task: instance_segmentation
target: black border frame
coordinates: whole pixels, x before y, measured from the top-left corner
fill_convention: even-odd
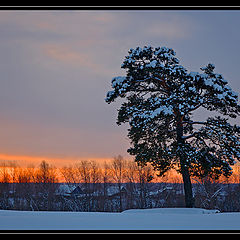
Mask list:
[[[49,5],[38,5],[34,6],[28,5],[0,5],[0,11],[8,10],[17,11],[40,11],[49,11],[54,10],[58,11],[67,10],[102,10],[109,11],[126,10],[130,11],[143,10],[172,10],[179,11],[184,10],[199,11],[199,10],[212,11],[240,10],[240,6],[230,5],[215,6],[208,3],[210,5],[182,5],[178,6],[178,5],[172,6],[167,4],[158,6],[152,5],[142,5],[138,6],[130,5],[97,5],[93,6],[89,5],[80,5],[82,6],[74,5],[63,5],[59,6]],[[238,230],[0,230],[0,235],[17,234],[23,235],[42,234],[52,235],[59,234],[63,235],[66,234],[99,234],[104,235],[121,234],[125,234],[129,235],[134,234],[165,234],[163,235],[172,234],[188,235],[197,234],[205,234],[209,235],[216,234],[240,234],[240,229]]]

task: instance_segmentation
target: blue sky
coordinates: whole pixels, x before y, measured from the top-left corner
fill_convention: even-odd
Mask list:
[[[19,156],[28,156],[53,159],[61,159],[55,164],[66,163],[71,160],[86,159],[108,159],[119,154],[129,158],[126,152],[129,145],[127,137],[127,126],[117,126],[115,122],[120,102],[109,105],[104,102],[105,95],[110,88],[110,82],[113,77],[125,74],[120,66],[129,49],[139,46],[150,45],[154,47],[164,46],[173,48],[176,52],[181,64],[191,71],[198,71],[210,62],[216,66],[216,72],[223,74],[234,91],[240,93],[239,69],[240,41],[240,11],[236,10],[143,10],[93,11],[89,10],[63,11],[52,11],[0,11],[0,113],[0,147],[0,160],[2,154],[13,156],[18,160],[24,158]]]

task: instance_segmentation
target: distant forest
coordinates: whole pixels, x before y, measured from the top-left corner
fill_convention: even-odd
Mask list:
[[[36,168],[31,167],[25,168],[10,164],[2,165],[0,169],[0,209],[26,210],[29,211],[95,211],[120,212],[129,209],[140,208],[173,207],[184,207],[184,193],[182,181],[178,174],[170,172],[164,177],[157,177],[153,168],[149,165],[141,167],[132,161],[127,161],[120,156],[117,156],[110,162],[100,166],[95,161],[82,161],[75,165],[61,168],[57,168],[50,166],[45,160]],[[232,176],[229,178],[221,178],[218,180],[213,180],[207,177],[203,179],[192,178],[195,203],[195,207],[199,207],[209,209],[217,209],[221,211],[240,211],[240,180],[239,167],[235,166]]]

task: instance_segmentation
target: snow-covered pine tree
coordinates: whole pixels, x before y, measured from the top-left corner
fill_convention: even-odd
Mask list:
[[[172,167],[182,174],[184,185],[186,207],[194,207],[194,201],[192,191],[191,176],[219,178],[220,175],[230,176],[232,171],[231,165],[240,159],[240,126],[232,125],[228,122],[228,117],[235,118],[240,114],[240,108],[237,94],[233,92],[222,75],[214,72],[215,66],[209,63],[206,67],[200,68],[203,72],[188,72],[186,68],[180,65],[174,50],[170,48],[146,46],[142,48],[130,49],[121,67],[126,70],[126,76],[113,77],[112,82],[113,90],[108,92],[105,101],[109,104],[119,97],[125,100],[118,111],[117,124],[129,122],[128,136],[131,142],[131,146],[128,151],[141,166],[149,162],[161,176]],[[197,121],[193,119],[193,112],[200,108],[218,113],[217,117],[210,117],[203,121]]]

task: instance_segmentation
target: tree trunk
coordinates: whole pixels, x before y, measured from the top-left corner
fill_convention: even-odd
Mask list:
[[[179,156],[180,158],[181,172],[183,180],[184,185],[185,201],[185,205],[187,208],[191,208],[194,207],[194,200],[192,190],[192,186],[188,168],[186,165],[186,160],[182,154]],[[177,120],[177,142],[179,146],[182,146],[184,143],[185,142],[183,138],[183,126],[182,121],[180,117],[178,117]]]
[[[189,174],[188,168],[184,166],[181,166],[181,171],[184,185],[185,201],[185,206],[188,208],[193,208],[194,206],[194,200],[192,190],[192,186]]]

